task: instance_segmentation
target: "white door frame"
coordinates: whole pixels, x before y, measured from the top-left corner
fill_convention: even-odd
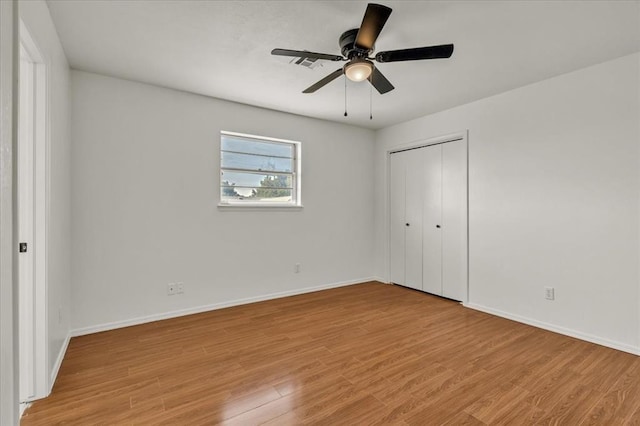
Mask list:
[[[18,211],[17,217],[19,229],[27,229],[28,246],[27,250],[31,253],[32,262],[27,262],[27,267],[33,279],[31,283],[19,283],[19,293],[20,351],[20,374],[21,380],[20,403],[46,397],[49,393],[48,343],[47,281],[48,273],[47,250],[49,206],[49,179],[48,78],[45,60],[24,23],[20,21],[20,34],[21,66],[26,60],[28,69],[20,72],[20,85],[26,84],[29,89],[23,92],[20,88],[20,104],[24,102],[23,96],[27,94],[28,105],[20,105],[18,121],[18,180],[17,184],[19,197],[26,182],[32,195],[29,199],[27,211]],[[24,161],[31,162],[25,167],[28,174],[26,178],[20,169]],[[28,158],[20,158],[21,148],[24,153],[26,148]]]
[[[390,178],[391,154],[406,150],[415,149],[438,144],[460,140],[464,141],[467,152],[467,209],[466,213],[467,219],[467,246],[466,261],[467,265],[466,290],[466,294],[461,303],[468,303],[470,291],[469,284],[469,174],[468,170],[469,166],[468,130],[425,139],[420,139],[396,145],[386,150],[386,213],[387,217],[386,230],[387,235],[386,270],[386,276],[390,279],[391,237],[391,182]],[[388,278],[387,283],[391,283]]]

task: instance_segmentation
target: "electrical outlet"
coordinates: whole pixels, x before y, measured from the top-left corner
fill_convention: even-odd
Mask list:
[[[301,265],[300,263],[296,263],[294,266],[294,273],[300,273],[301,269]]]
[[[179,281],[176,285],[176,293],[179,294],[184,294],[184,283],[180,282]]]
[[[545,299],[550,300],[554,300],[555,296],[555,292],[553,287],[545,287]]]
[[[176,294],[176,284],[174,283],[169,283],[167,287],[167,295],[171,296]]]

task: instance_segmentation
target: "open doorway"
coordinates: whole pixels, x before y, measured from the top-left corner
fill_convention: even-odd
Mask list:
[[[21,404],[47,396],[49,392],[47,336],[47,244],[48,178],[47,79],[45,63],[39,49],[24,24],[20,21],[20,57],[17,174],[17,212],[19,245],[18,262],[19,301],[19,392]]]

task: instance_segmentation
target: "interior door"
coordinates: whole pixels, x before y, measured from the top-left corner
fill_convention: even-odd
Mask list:
[[[423,189],[424,198],[422,202],[424,236],[421,253],[423,257],[423,263],[422,267],[423,281],[422,289],[427,292],[438,295],[443,295],[442,276],[442,151],[442,144],[420,148],[423,154],[421,157],[425,170]]]

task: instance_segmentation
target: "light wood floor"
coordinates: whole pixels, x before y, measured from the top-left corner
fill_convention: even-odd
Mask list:
[[[75,338],[71,342],[52,395],[29,408],[22,425],[79,424],[157,424],[190,425],[227,423],[241,425],[265,424],[278,425],[314,423],[332,425],[413,424],[417,425],[460,424],[597,424],[608,425],[640,423],[640,358],[635,356],[470,310],[450,301],[395,286],[373,283],[357,285],[226,309]]]

